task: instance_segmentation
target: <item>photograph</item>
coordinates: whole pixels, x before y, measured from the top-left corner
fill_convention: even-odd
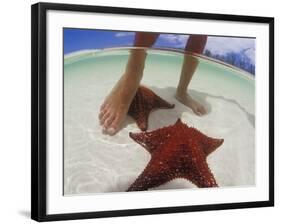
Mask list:
[[[32,92],[31,191],[31,216],[34,220],[45,221],[172,213],[274,206],[274,200],[274,43],[274,18],[268,17],[147,9],[48,3],[32,4],[32,46],[31,57],[32,77],[31,88]]]
[[[138,191],[152,191],[203,188],[217,188],[255,186],[255,67],[256,37],[229,36],[167,33],[73,28],[64,27],[63,32],[63,101],[64,149],[63,153],[64,165],[64,195],[69,196],[103,193]]]

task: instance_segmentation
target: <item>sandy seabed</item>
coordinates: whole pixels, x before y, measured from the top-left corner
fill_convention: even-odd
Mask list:
[[[110,55],[110,52],[97,54],[80,54],[65,59],[64,77],[64,195],[85,194],[107,192],[124,192],[143,170],[150,159],[149,153],[129,137],[129,132],[140,132],[133,119],[128,116],[121,131],[114,136],[104,135],[100,126],[98,118],[99,108],[104,99],[123,72],[127,61],[128,52],[114,52]],[[151,89],[162,98],[175,105],[175,109],[161,109],[153,111],[150,115],[148,131],[174,124],[179,117],[185,123],[198,129],[205,134],[211,137],[224,139],[224,143],[214,152],[208,156],[207,161],[220,187],[234,187],[255,185],[255,92],[254,79],[232,69],[202,59],[190,85],[190,94],[204,105],[208,111],[207,115],[200,117],[196,116],[192,111],[176,100],[174,96],[181,68],[182,58],[178,55],[163,54],[151,51],[148,55],[142,83]],[[150,190],[191,188],[197,187],[185,179],[177,179]]]

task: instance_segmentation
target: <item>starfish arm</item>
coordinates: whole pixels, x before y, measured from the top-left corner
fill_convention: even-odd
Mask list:
[[[146,131],[148,127],[148,121],[149,115],[151,110],[145,110],[147,111],[143,111],[138,114],[139,115],[134,117],[134,119],[136,120],[137,126],[141,129],[139,130]]]
[[[218,187],[218,186],[214,177],[208,166],[207,162],[206,161],[206,157],[203,153],[196,153],[196,155],[193,155],[192,167],[193,168],[188,170],[186,175],[185,178],[189,180],[193,183],[200,188],[211,187]]]
[[[200,143],[205,154],[207,156],[217,149],[217,148],[223,144],[224,140],[225,139],[218,139],[210,137],[204,134],[200,131],[195,128],[190,128],[192,131],[192,137],[196,138]]]
[[[136,121],[139,128],[143,131],[147,130],[148,126],[148,118],[150,113],[152,109],[161,108],[172,108],[175,106],[171,104],[170,104],[158,96],[152,91],[144,86],[140,86],[137,91],[133,99],[128,111],[128,114],[133,117]]]
[[[160,147],[159,146],[164,144],[164,142],[168,140],[171,135],[169,128],[161,128],[163,129],[159,129],[156,131],[147,132],[135,133],[130,132],[129,135],[133,140],[142,146],[149,152],[152,154],[154,152],[158,149],[160,149]]]
[[[167,182],[171,179],[167,172],[165,171],[167,171],[166,167],[161,165],[161,162],[155,160],[151,160],[145,169],[138,177],[133,184],[129,187],[127,191],[142,191],[147,190],[150,188],[156,187],[161,185]]]
[[[171,104],[163,99],[157,95],[155,95],[154,102],[154,108],[174,108],[175,105],[173,104]]]
[[[211,138],[206,136],[206,138],[202,138],[203,148],[204,151],[206,156],[207,156],[217,149],[217,148],[223,144],[224,140],[225,139],[219,139]]]
[[[147,136],[147,132],[135,133],[130,132],[129,135],[133,140],[142,146],[150,153],[151,153],[156,149],[157,145],[157,143],[149,141],[149,138]]]

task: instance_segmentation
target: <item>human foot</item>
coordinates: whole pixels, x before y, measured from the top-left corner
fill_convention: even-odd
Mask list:
[[[145,50],[141,49],[136,49],[131,51],[127,64],[125,73],[120,79],[110,93],[106,98],[100,109],[99,119],[100,123],[103,127],[104,131],[113,136],[121,127],[122,123],[125,119],[131,103],[135,95],[138,88],[143,75],[144,65],[146,54]]]
[[[207,112],[205,108],[205,107],[195,100],[188,94],[185,92],[177,92],[176,95],[176,99],[183,104],[190,108],[196,115],[201,116],[206,114]]]
[[[134,96],[139,85],[139,81],[133,77],[125,74],[121,78],[106,98],[100,109],[99,119],[104,131],[110,135],[114,135],[120,128],[122,124],[125,119],[130,105]]]

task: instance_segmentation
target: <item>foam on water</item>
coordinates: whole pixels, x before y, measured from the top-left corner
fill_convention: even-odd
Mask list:
[[[98,119],[99,108],[105,97],[123,73],[125,68],[129,53],[128,49],[123,50],[89,51],[65,57],[64,70],[64,182],[64,193],[68,195],[125,191],[145,167],[150,158],[149,153],[127,136],[129,132],[140,132],[132,119],[128,117],[122,130],[114,136],[103,135]],[[245,73],[199,57],[199,65],[190,84],[190,94],[204,105],[208,111],[208,115],[201,117],[196,116],[186,107],[177,101],[174,96],[180,73],[183,59],[182,54],[178,53],[149,50],[142,83],[147,86],[164,99],[176,105],[173,110],[157,110],[152,112],[149,118],[149,130],[160,128],[172,124],[179,118],[188,124],[197,128],[207,135],[225,140],[222,146],[208,157],[208,163],[219,185],[223,187],[253,185],[255,184],[255,85],[254,78]],[[185,180],[175,180],[155,189],[191,188],[195,186]]]

